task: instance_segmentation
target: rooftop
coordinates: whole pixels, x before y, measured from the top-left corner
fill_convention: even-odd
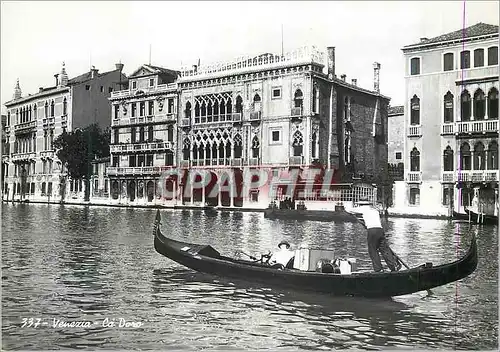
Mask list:
[[[402,105],[398,106],[394,106],[390,107],[389,106],[388,113],[389,116],[394,115],[403,115],[404,113],[404,106]]]
[[[430,44],[434,44],[444,42],[460,40],[494,34],[498,34],[499,30],[499,26],[495,25],[487,24],[480,22],[476,24],[466,28],[457,30],[452,32],[440,35],[429,39],[427,38],[422,38],[420,42],[413,44],[405,46],[403,49],[415,47],[425,46]]]

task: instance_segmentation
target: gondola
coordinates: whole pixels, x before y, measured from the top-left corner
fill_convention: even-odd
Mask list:
[[[260,261],[230,258],[222,255],[210,245],[200,245],[174,240],[167,237],[161,232],[160,224],[161,218],[158,210],[153,230],[155,251],[176,262],[193,270],[218,276],[238,279],[266,285],[293,289],[301,291],[307,290],[339,296],[390,297],[409,294],[434,288],[462,279],[474,272],[478,263],[476,239],[474,234],[468,252],[461,258],[451,263],[435,266],[429,263],[413,268],[396,272],[354,272],[348,275],[275,267]]]
[[[453,218],[457,220],[460,220],[469,221],[474,224],[498,225],[498,216],[497,216],[486,214],[481,215],[468,208],[465,208],[465,214],[456,212],[454,210],[453,214]]]
[[[341,210],[336,211],[318,210],[307,210],[285,209],[264,209],[264,217],[270,219],[281,219],[304,220],[314,221],[339,222],[358,222],[357,218],[351,214]]]

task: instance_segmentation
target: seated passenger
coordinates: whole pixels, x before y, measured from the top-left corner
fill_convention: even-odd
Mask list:
[[[295,252],[291,250],[290,249],[290,245],[287,241],[283,241],[278,244],[279,251],[275,252],[270,259],[269,263],[272,265],[275,264],[280,264],[286,267],[290,260],[295,256]]]

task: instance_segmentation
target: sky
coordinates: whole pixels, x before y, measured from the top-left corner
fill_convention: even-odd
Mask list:
[[[283,46],[285,52],[307,45],[314,45],[324,52],[327,46],[336,46],[336,75],[347,74],[347,82],[356,77],[359,86],[373,90],[373,61],[381,63],[380,80],[381,93],[391,98],[391,105],[402,105],[404,97],[404,65],[402,47],[419,41],[421,37],[433,37],[463,28],[465,5],[465,27],[481,22],[499,25],[499,1],[493,1],[388,1],[384,2],[340,1],[328,1],[229,2],[190,1],[176,2],[92,1],[88,2],[64,1],[1,1],[1,95],[2,113],[6,113],[3,104],[12,99],[17,78],[24,95],[37,93],[39,87],[54,86],[54,74],[59,73],[63,62],[70,77],[82,74],[94,66],[101,72],[113,70],[118,62],[124,63],[124,72],[128,75],[149,61],[151,47],[151,64],[177,70],[183,65],[192,65],[200,58],[201,65],[221,61],[229,61],[236,57],[270,52],[281,53],[283,27]]]

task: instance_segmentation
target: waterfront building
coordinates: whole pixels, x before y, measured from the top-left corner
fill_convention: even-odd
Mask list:
[[[159,199],[161,192],[158,181],[162,172],[176,165],[176,154],[177,114],[178,94],[176,81],[179,77],[179,72],[156,66],[144,64],[129,76],[128,86],[119,91],[112,92],[109,99],[111,106],[111,143],[110,150],[111,156],[110,165],[107,169],[107,177],[110,183],[110,202],[115,203],[140,204],[151,204]]]
[[[328,60],[317,49],[305,48],[284,55],[264,54],[211,65],[196,65],[178,72],[151,65],[143,65],[131,76],[127,89],[112,93],[110,100],[112,105],[112,128],[111,165],[108,169],[112,201],[129,204],[211,205],[265,207],[269,204],[270,195],[260,195],[256,188],[245,197],[241,194],[243,170],[251,168],[273,169],[273,175],[296,169],[301,170],[303,184],[308,170],[320,165],[337,170],[335,183],[353,179],[370,182],[383,178],[387,173],[387,107],[390,99],[379,93],[379,78],[380,64],[374,64],[374,90],[359,87],[355,79],[348,83],[344,74],[339,79],[335,74],[335,50],[328,47]],[[235,175],[238,191],[236,195],[223,192],[212,193],[214,187],[229,172]],[[187,186],[192,183],[188,171],[192,172],[203,170],[212,176],[205,188],[187,192]],[[165,184],[159,184],[161,172],[175,168],[182,171],[182,175],[165,179]],[[179,196],[161,194],[163,190],[178,192]]]
[[[115,70],[101,73],[93,67],[90,71],[71,79],[69,78],[63,63],[60,73],[55,75],[55,86],[42,88],[37,93],[23,96],[19,80],[16,84],[13,99],[5,104],[7,111],[7,122],[3,131],[6,141],[2,162],[5,180],[2,186],[4,199],[49,201],[67,199],[79,199],[83,197],[82,180],[67,180],[64,167],[58,159],[53,148],[53,140],[65,131],[69,132],[96,123],[103,129],[109,126],[110,107],[108,99],[112,91],[119,90],[120,82],[126,79],[122,72],[123,65],[117,64]]]
[[[309,171],[320,166],[336,170],[335,182],[352,182],[353,177],[370,183],[383,178],[387,170],[387,110],[389,99],[379,93],[379,76],[380,64],[374,63],[374,90],[358,87],[356,78],[347,83],[346,75],[335,76],[335,47],[328,47],[326,60],[324,53],[312,48],[302,48],[284,55],[264,54],[236,59],[232,61],[201,66],[181,70],[181,76],[178,81],[179,91],[179,120],[177,157],[179,167],[188,170],[204,170],[211,173],[210,183],[203,189],[182,197],[183,204],[205,204],[225,206],[267,207],[270,200],[285,196],[288,184],[295,182],[303,185],[314,181]],[[249,194],[241,194],[244,170],[257,168],[271,170],[273,176],[278,178],[295,168],[301,172],[298,180],[282,180],[277,188],[263,193],[257,189],[250,190]],[[229,169],[238,187],[236,195],[224,192],[211,193],[212,188],[226,176]],[[295,199],[317,200],[326,198],[315,191],[308,194],[292,194]],[[176,180],[171,187],[182,190],[190,184],[185,180]],[[344,200],[343,195],[353,191],[348,186],[346,192],[334,193],[330,200]],[[333,202],[328,205],[333,209]]]
[[[406,46],[402,49],[405,60],[405,99],[404,110],[405,132],[404,160],[405,180],[396,185],[396,208],[415,213],[425,212],[434,215],[449,215],[453,210],[463,212],[464,207],[479,203],[480,210],[488,214],[496,213],[498,205],[498,183],[499,179],[498,162],[498,91],[499,87],[498,52],[498,26],[479,23],[470,27],[429,39],[422,37],[419,43]]]

